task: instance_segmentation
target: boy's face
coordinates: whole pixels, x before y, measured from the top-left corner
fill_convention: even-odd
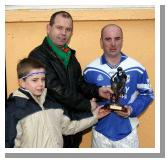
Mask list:
[[[33,95],[37,97],[40,96],[41,96],[42,93],[45,87],[45,75],[44,73],[40,73],[40,72],[44,72],[46,71],[42,68],[40,69],[36,69],[30,70],[32,71],[28,74],[34,73],[33,74],[29,76],[25,79],[20,79],[20,85],[22,88],[26,88],[25,89],[30,91]]]

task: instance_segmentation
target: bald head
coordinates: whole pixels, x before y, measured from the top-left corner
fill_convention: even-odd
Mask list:
[[[118,31],[118,33],[119,31],[123,38],[123,32],[121,27],[115,24],[109,24],[105,26],[104,26],[101,31],[101,38],[102,38],[105,31],[109,29],[113,29]]]

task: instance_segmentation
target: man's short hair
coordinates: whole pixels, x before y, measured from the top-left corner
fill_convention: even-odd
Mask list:
[[[53,14],[52,15],[50,18],[50,22],[49,23],[51,27],[54,23],[55,17],[58,15],[60,15],[65,18],[70,18],[72,21],[73,23],[73,18],[72,17],[68,12],[64,11],[60,11],[56,12]]]
[[[43,64],[36,60],[31,58],[25,58],[21,60],[20,60],[18,64],[17,65],[17,75],[18,79],[19,79],[25,76],[31,72],[31,70],[36,69],[41,69],[41,68],[45,69],[45,66]]]
[[[103,37],[103,33],[106,28],[109,27],[117,27],[119,30],[120,28],[120,30],[123,36],[123,32],[121,27],[115,24],[108,24],[104,26],[101,30],[101,39]]]

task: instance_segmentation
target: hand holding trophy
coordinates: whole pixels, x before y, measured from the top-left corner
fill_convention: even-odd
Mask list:
[[[111,88],[113,92],[113,94],[112,94],[110,99],[110,103],[105,105],[104,107],[106,107],[111,110],[116,111],[122,111],[126,112],[126,108],[123,106],[119,104],[119,98],[124,95],[124,90],[127,78],[127,76],[121,67],[119,67],[118,66],[117,71],[111,78]]]

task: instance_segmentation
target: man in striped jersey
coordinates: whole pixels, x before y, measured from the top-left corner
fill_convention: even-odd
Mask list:
[[[105,26],[104,26],[101,32],[101,37],[100,41],[101,47],[104,52],[102,56],[96,59],[88,65],[84,71],[84,76],[85,80],[91,84],[95,84],[98,86],[111,86],[111,78],[116,72],[118,67],[122,67],[127,76],[127,79],[124,91],[125,94],[119,99],[119,103],[123,106],[126,107],[126,111],[113,111],[107,116],[102,119],[94,126],[92,131],[93,135],[92,143],[92,147],[119,148],[135,148],[139,147],[139,142],[137,132],[138,121],[137,117],[143,112],[144,112],[154,98],[153,92],[150,87],[149,80],[147,73],[144,67],[140,63],[121,52],[123,41],[123,33],[122,28],[114,24],[110,24]],[[103,104],[110,103],[105,100],[101,100],[100,103]]]

